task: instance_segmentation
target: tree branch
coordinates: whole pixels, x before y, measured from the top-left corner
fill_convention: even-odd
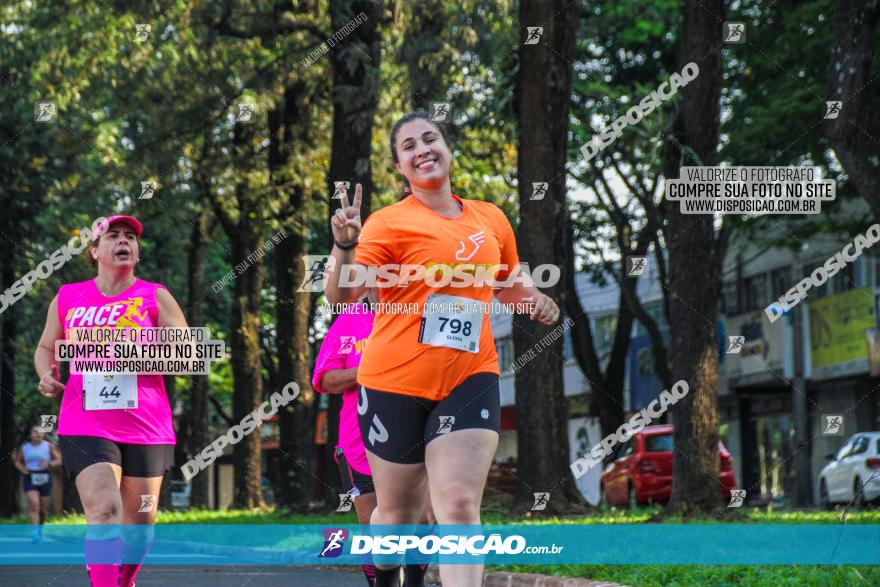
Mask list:
[[[214,407],[218,414],[226,423],[230,427],[234,426],[236,423],[231,416],[226,413],[225,409],[216,397],[216,396],[208,392],[208,398]]]

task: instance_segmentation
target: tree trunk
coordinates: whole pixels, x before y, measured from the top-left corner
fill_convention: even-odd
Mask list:
[[[251,196],[245,178],[236,187],[236,198],[241,208],[235,230],[229,235],[233,267],[247,267],[235,280],[235,288],[231,317],[231,360],[234,380],[233,403],[233,418],[236,424],[263,402],[259,336],[260,315],[259,310],[260,295],[263,285],[263,267],[261,261],[247,258],[260,247],[261,228],[258,208],[262,205]],[[250,433],[234,446],[235,472],[235,486],[232,507],[238,508],[262,507],[261,482],[261,438],[259,433]],[[250,125],[236,124],[234,132],[234,139],[237,162],[236,166],[241,174],[250,168],[249,155],[252,148]]]
[[[719,386],[716,332],[717,301],[720,293],[720,270],[722,259],[718,254],[713,226],[713,215],[683,215],[672,205],[669,210],[668,234],[671,301],[671,360],[674,379],[687,381],[689,393],[671,409],[674,427],[674,480],[668,511],[685,514],[715,511],[720,504],[717,395]],[[697,62],[700,75],[683,89],[681,111],[682,144],[689,148],[681,159],[683,165],[715,165],[719,137],[720,115],[722,24],[725,12],[723,0],[685,0],[682,29],[683,63]]]
[[[188,289],[187,312],[188,324],[192,327],[201,327],[205,325],[204,301],[206,294],[203,268],[206,244],[205,239],[208,229],[207,214],[204,209],[200,209],[190,237],[190,247],[188,253]],[[192,376],[190,382],[189,403],[186,418],[188,433],[186,440],[187,458],[191,458],[202,450],[209,442],[208,396],[209,392],[208,376]],[[203,472],[191,480],[190,508],[209,508],[209,472]],[[198,186],[200,195],[208,186],[204,183]]]
[[[566,271],[564,239],[568,238],[565,184],[572,64],[580,5],[560,0],[548,1],[524,0],[520,6],[520,67],[516,90],[516,102],[518,117],[518,166],[520,209],[518,244],[520,258],[531,265],[552,264]],[[535,492],[550,492],[546,513],[559,513],[582,509],[585,502],[576,487],[569,467],[568,410],[563,390],[562,353],[562,336],[545,347],[539,345],[540,359],[527,362],[516,376],[517,439],[518,445],[518,477],[514,509],[532,508]],[[513,336],[516,357],[522,355],[558,326],[544,326],[530,320],[527,315],[514,315]],[[538,44],[525,45],[526,27],[544,25],[543,34]],[[532,182],[549,182],[548,192],[543,200],[530,201]],[[560,301],[561,284],[557,284],[543,292]]]
[[[871,85],[872,59],[877,46],[875,42],[877,25],[880,20],[880,0],[838,0],[831,58],[828,68],[828,100],[841,101],[842,105],[837,118],[825,120],[825,133],[848,177],[857,191],[869,204],[875,220],[880,220],[880,160],[877,156],[877,138],[880,134],[880,109],[874,99],[877,90]]]
[[[292,187],[282,188],[281,196],[288,195],[283,207],[284,237],[275,251],[277,300],[276,308],[279,379],[282,386],[293,380],[299,386],[300,396],[279,411],[280,447],[278,462],[277,505],[291,510],[304,509],[312,496],[311,483],[314,468],[313,449],[313,423],[310,409],[315,400],[310,379],[310,350],[308,339],[311,293],[297,291],[305,278],[305,267],[302,259],[308,252],[308,206],[312,194],[298,181]],[[282,104],[270,113],[269,121],[270,133],[269,166],[271,180],[276,187],[288,184],[295,180],[290,175],[289,165],[292,149],[310,149],[313,143],[308,113],[312,105],[308,85],[296,81],[286,88]]]
[[[605,372],[605,380],[609,395],[606,403],[610,404],[612,409],[615,420],[606,424],[611,424],[606,433],[606,427],[602,429],[603,436],[613,431],[622,423],[624,415],[624,389],[626,369],[626,362],[629,350],[634,319],[632,310],[626,302],[627,287],[634,296],[635,280],[623,276],[618,297],[618,316],[615,334]]]
[[[327,192],[329,196],[328,221],[340,204],[340,200],[332,198],[337,180],[349,182],[349,202],[353,196],[356,184],[360,183],[363,189],[361,211],[362,222],[366,220],[371,211],[373,185],[370,155],[375,112],[378,102],[379,71],[381,48],[378,26],[383,15],[384,3],[364,0],[349,0],[330,4],[331,27],[336,31],[363,11],[368,18],[350,34],[351,46],[335,45],[330,56],[334,74],[333,97],[333,127]],[[339,413],[343,399],[338,395],[329,395],[327,418],[328,432],[327,445],[324,455],[324,469],[327,473],[323,492],[324,502],[336,508],[336,469],[332,450],[338,440],[339,428]],[[332,233],[328,232],[328,247],[332,247]]]
[[[565,285],[561,294],[563,303],[559,306],[564,308],[566,313],[573,322],[571,330],[573,353],[579,367],[591,385],[591,393],[604,392],[604,378],[601,371],[600,362],[595,350],[589,316],[582,308],[577,290],[575,254],[574,245],[575,235],[571,221],[566,220],[567,233],[563,238],[566,250],[565,262],[566,266],[563,275],[565,279]]]
[[[592,334],[589,315],[585,312],[578,297],[576,283],[576,266],[574,256],[574,236],[570,222],[567,218],[568,236],[563,238],[566,253],[564,274],[565,280],[561,295],[561,306],[572,321],[571,332],[573,354],[582,372],[590,384],[590,412],[599,419],[602,438],[615,430],[624,420],[622,374],[619,378],[620,388],[615,387],[617,380],[613,383],[606,378],[606,373],[610,373],[609,368],[603,373]],[[614,360],[615,365],[620,361]]]
[[[355,28],[344,44],[336,44],[330,52],[330,58],[333,69],[333,123],[330,166],[328,174],[328,194],[334,194],[334,181],[350,181],[349,202],[353,196],[355,184],[359,182],[363,186],[362,209],[362,220],[365,221],[371,210],[371,200],[373,188],[370,154],[375,112],[378,102],[379,71],[381,56],[381,47],[378,26],[383,15],[384,3],[371,0],[349,0],[330,3],[330,16],[333,30],[338,30],[363,11],[368,19]],[[331,197],[328,220],[340,205],[340,200]]]
[[[314,426],[311,407],[315,400],[309,376],[308,316],[311,297],[309,293],[295,293],[305,276],[304,265],[300,262],[294,262],[305,248],[305,234],[293,233],[281,242],[276,253],[276,276],[278,290],[287,292],[284,297],[279,296],[277,313],[278,329],[279,371],[282,380],[296,382],[301,390],[298,399],[279,411],[280,430],[279,483],[278,505],[293,510],[305,508],[312,495],[311,485],[314,468],[313,448]]]
[[[616,334],[615,347],[624,345],[628,353],[632,320],[637,320],[645,327],[651,340],[653,354],[655,361],[655,370],[665,389],[670,389],[673,382],[666,350],[666,344],[661,335],[660,329],[655,320],[648,314],[637,295],[637,281],[624,276],[621,282],[619,308],[626,308],[621,314]],[[619,238],[624,255],[645,256],[652,240],[659,247],[656,239],[658,230],[662,227],[662,221],[657,222],[651,221],[640,231],[635,249],[624,249],[624,239]],[[613,370],[609,364],[608,372],[618,372],[623,377],[623,363],[619,363]],[[668,304],[668,289],[664,286],[663,291],[664,304]],[[677,158],[671,168],[677,173]],[[658,268],[663,276],[662,264],[658,261]],[[627,316],[627,324],[622,323]],[[662,252],[658,256],[662,261]],[[626,340],[620,340],[625,335]],[[612,357],[617,356],[612,352]]]
[[[20,476],[13,464],[12,455],[17,443],[15,421],[14,417],[16,388],[14,371],[16,352],[17,330],[17,308],[13,304],[2,313],[2,339],[0,339],[0,516],[7,517],[16,514],[18,510],[16,499],[16,485]],[[15,263],[16,251],[14,247],[5,246],[0,261],[0,271],[2,275],[2,292],[16,280],[15,271]]]
[[[262,286],[262,265],[254,264],[236,279],[232,312],[231,357],[234,381],[233,402],[233,419],[237,423],[261,404],[263,395],[260,367],[259,324],[259,296]],[[261,507],[261,441],[259,432],[246,435],[234,448],[235,468],[235,489],[233,503],[234,508]],[[244,228],[245,232],[238,237],[230,240],[234,266],[245,262],[247,256],[259,246],[252,228]]]

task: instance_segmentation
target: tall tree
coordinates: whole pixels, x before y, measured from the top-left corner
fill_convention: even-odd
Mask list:
[[[566,167],[573,56],[581,4],[562,0],[545,1],[525,0],[520,5],[520,23],[519,74],[516,86],[516,95],[520,221],[517,239],[520,258],[531,265],[552,264],[565,270],[567,266],[564,241],[568,238],[566,196]],[[583,507],[583,499],[576,487],[569,468],[568,414],[562,376],[562,336],[543,350],[541,359],[528,362],[518,372],[515,379],[517,418],[518,471],[515,507],[531,507],[534,492],[551,490],[548,511],[563,512]],[[518,313],[513,320],[514,353],[519,356],[549,333],[554,326],[543,326]],[[543,200],[531,200],[533,182],[548,182],[547,194]],[[544,292],[558,301],[563,284],[557,284]],[[532,27],[544,27],[536,44],[532,41],[537,29]],[[547,486],[550,479],[559,481],[552,489]]]
[[[293,229],[287,238],[280,239],[275,254],[288,262],[299,256],[297,236],[303,231],[303,215],[307,213],[308,195],[296,181],[296,167],[306,168],[307,158],[291,159],[291,150],[297,146],[295,132],[301,132],[299,121],[309,121],[312,114],[308,99],[312,94],[311,79],[293,70],[293,57],[308,53],[328,35],[313,23],[315,2],[308,0],[293,2],[273,0],[254,13],[229,4],[206,6],[200,17],[209,23],[208,30],[234,42],[228,46],[217,42],[222,58],[229,52],[237,56],[235,63],[237,94],[244,87],[250,102],[268,106],[266,119],[258,111],[250,123],[235,124],[232,147],[234,170],[222,179],[233,184],[232,191],[224,185],[224,192],[233,196],[221,197],[219,190],[209,190],[210,201],[220,224],[229,239],[233,266],[247,268],[236,277],[233,303],[231,343],[234,380],[233,419],[237,422],[263,401],[263,391],[260,334],[264,270],[260,248],[270,218],[278,220],[283,229]],[[304,329],[297,320],[308,315],[308,307],[287,313],[292,299],[288,268],[280,264],[276,273],[276,293],[278,318],[276,343],[280,344],[279,367],[274,380],[299,381],[301,391],[307,388],[303,373],[308,354],[302,356]],[[261,504],[261,440],[259,434],[250,434],[235,446],[236,486],[233,506],[252,507]],[[302,474],[302,466],[288,467],[282,460],[281,475]],[[295,408],[289,406],[278,414],[284,428],[285,414]],[[221,84],[228,83],[229,76],[217,76]],[[294,430],[295,434],[307,436],[306,430]],[[265,119],[268,129],[258,127]]]
[[[272,181],[285,197],[281,210],[281,218],[286,237],[280,242],[276,252],[277,328],[277,346],[280,381],[295,381],[301,393],[295,402],[286,406],[279,411],[280,446],[279,465],[280,483],[279,504],[290,509],[303,508],[311,496],[309,489],[311,477],[314,430],[311,407],[315,400],[309,377],[309,347],[307,343],[312,299],[310,293],[296,291],[305,279],[305,268],[301,259],[308,253],[309,205],[313,198],[312,188],[291,173],[290,160],[293,150],[299,150],[299,160],[304,160],[305,151],[313,146],[315,132],[309,115],[314,98],[307,85],[301,81],[294,81],[285,89],[280,106],[269,113],[270,136],[269,167]]]
[[[249,183],[247,171],[255,167],[254,129],[252,124],[236,123],[233,130],[233,163],[238,172],[234,188],[234,213],[214,190],[208,190],[207,194],[220,225],[229,239],[232,266],[243,269],[234,282],[231,318],[231,360],[234,377],[233,404],[233,419],[238,422],[259,406],[263,399],[259,338],[260,314],[260,296],[263,285],[264,268],[261,259],[248,258],[259,248],[265,228],[266,207],[257,190]],[[236,463],[233,507],[251,508],[263,505],[261,490],[261,439],[259,434],[249,434],[235,445],[233,452]]]
[[[279,411],[280,448],[278,458],[277,499],[279,506],[289,509],[304,509],[314,498],[312,487],[314,463],[314,413],[315,395],[310,384],[310,347],[308,339],[312,302],[311,293],[298,291],[306,276],[302,260],[309,252],[310,213],[313,207],[315,185],[320,185],[321,170],[311,164],[315,157],[317,139],[320,132],[318,111],[322,111],[321,97],[327,92],[327,84],[322,80],[321,65],[304,60],[292,66],[294,73],[287,75],[283,71],[278,83],[279,93],[268,115],[269,131],[268,165],[270,181],[279,198],[280,208],[277,217],[284,233],[275,252],[276,340],[278,367],[277,384],[281,387],[292,381],[299,386],[299,397]],[[288,47],[297,35],[291,34],[299,26],[317,28],[318,13],[317,3],[312,0],[299,0],[292,3],[276,2],[273,7],[275,19],[289,25],[261,35],[264,43],[280,43]],[[322,33],[322,38],[332,38],[330,34]]]
[[[576,206],[575,211],[585,213],[570,224],[570,237],[565,239],[566,255],[565,281],[562,296],[566,313],[573,321],[571,328],[573,354],[590,385],[591,411],[598,417],[602,436],[614,433],[624,420],[624,381],[633,325],[636,319],[643,323],[651,335],[655,354],[661,358],[656,362],[658,375],[667,387],[671,384],[664,345],[657,322],[648,314],[637,295],[637,280],[627,276],[625,263],[615,263],[603,259],[602,266],[605,274],[618,284],[618,314],[608,361],[601,361],[592,332],[589,314],[584,310],[577,293],[576,280],[575,243],[584,239],[573,228],[591,214],[585,210],[586,206]],[[649,247],[655,240],[660,227],[657,221],[649,220],[633,234],[633,220],[623,208],[616,203],[615,196],[601,170],[595,170],[603,187],[594,186],[598,207],[607,214],[613,225],[616,245],[623,259],[633,256],[642,257],[646,255]],[[646,206],[653,207],[651,187],[642,198]],[[636,191],[642,188],[629,186]]]
[[[204,301],[206,296],[204,273],[204,264],[206,241],[209,236],[208,214],[203,205],[199,207],[196,213],[196,222],[191,231],[188,255],[188,280],[186,314],[190,327],[205,327]],[[185,440],[188,459],[200,452],[209,442],[208,396],[210,392],[208,380],[208,376],[193,376],[190,380],[190,386],[186,416],[188,434]],[[190,506],[194,508],[209,508],[209,479],[207,474],[195,475],[192,480]],[[208,188],[208,180],[200,170],[196,169],[193,174],[194,184],[198,193],[204,194]]]
[[[662,201],[661,135],[674,109],[659,107],[637,125],[627,129],[612,143],[584,163],[580,148],[598,133],[597,118],[606,126],[626,113],[638,96],[644,96],[666,79],[679,65],[675,41],[678,37],[677,0],[653,0],[635,17],[614,0],[590,1],[590,17],[578,42],[575,64],[578,74],[573,83],[573,156],[580,164],[572,166],[569,173],[591,196],[588,200],[572,202],[572,236],[569,243],[567,283],[564,294],[567,314],[575,321],[571,328],[573,354],[590,384],[590,409],[598,418],[603,436],[614,432],[624,420],[625,368],[634,321],[642,323],[652,340],[657,374],[665,386],[671,383],[665,349],[668,344],[661,335],[661,329],[642,304],[637,293],[638,280],[625,274],[626,258],[646,256],[652,246],[661,280],[665,274],[665,260],[661,243],[662,211],[658,201]],[[603,358],[591,332],[590,316],[585,312],[576,291],[575,270],[581,257],[584,271],[594,282],[613,282],[619,286],[616,324],[612,344]]]
[[[835,19],[833,43],[828,69],[827,100],[841,102],[840,111],[836,118],[825,119],[825,132],[849,180],[870,206],[875,220],[880,220],[880,159],[877,155],[880,132],[880,92],[872,74],[873,59],[877,48],[877,28],[880,21],[880,0],[838,0]]]
[[[34,64],[32,59],[44,57],[48,47],[33,27],[12,25],[3,27],[0,34],[0,121],[0,233],[5,241],[0,251],[0,294],[4,292],[46,257],[52,248],[31,245],[39,227],[35,221],[46,202],[46,186],[54,181],[51,175],[59,170],[60,150],[53,145],[58,138],[58,126],[34,123],[34,109],[38,94],[31,85]],[[0,428],[0,517],[17,513],[16,486],[19,478],[11,457],[20,440],[18,430],[32,423],[37,415],[21,408],[17,399],[16,362],[25,356],[30,368],[26,372],[30,378],[34,377],[29,353],[18,353],[20,333],[27,327],[22,320],[22,298],[12,295],[0,300]],[[35,7],[22,6],[8,7],[9,22],[28,22],[42,12]],[[23,389],[32,392],[34,385],[25,385]]]
[[[349,182],[349,198],[354,192],[354,186],[359,182],[363,188],[361,214],[363,222],[370,215],[374,185],[371,161],[371,151],[375,114],[378,105],[381,52],[380,24],[384,16],[384,0],[350,0],[332,3],[329,8],[332,30],[340,30],[349,22],[363,20],[342,43],[335,43],[329,54],[333,75],[332,102],[333,112],[330,163],[327,177],[328,221],[342,202],[334,197],[336,181]],[[341,394],[328,395],[327,424],[327,448],[335,446],[339,433],[339,414],[342,403]],[[335,471],[332,450],[326,450],[324,471]],[[336,498],[327,486],[327,501]],[[332,246],[331,237],[328,230],[328,249]]]
[[[687,514],[712,511],[720,504],[719,479],[717,393],[719,382],[716,331],[715,324],[721,280],[721,269],[728,231],[724,228],[716,239],[713,215],[684,216],[673,205],[667,211],[668,224],[666,238],[669,247],[671,352],[672,372],[675,380],[685,380],[690,388],[688,394],[674,405],[672,412],[674,427],[674,480],[668,511]],[[724,0],[685,0],[683,8],[682,33],[682,64],[697,63],[700,74],[683,89],[677,141],[672,141],[666,174],[667,179],[678,177],[678,166],[716,165],[719,138],[722,73],[722,29],[725,13]]]
[[[330,53],[333,75],[332,99],[333,103],[333,128],[331,142],[331,156],[328,177],[328,194],[334,194],[334,181],[349,181],[351,188],[348,193],[353,194],[354,185],[359,182],[363,185],[362,206],[362,219],[366,219],[371,210],[373,186],[372,169],[370,157],[375,114],[379,96],[379,74],[381,55],[380,23],[384,12],[384,0],[349,0],[331,3],[330,14],[333,29],[338,30],[361,14],[367,18],[341,43],[335,44]],[[329,207],[329,218],[340,205],[340,201],[331,197]]]
[[[14,364],[16,359],[17,337],[17,322],[16,309],[12,307],[5,310],[0,321],[0,388],[0,460],[0,508],[0,516],[10,516],[17,513],[16,490],[17,475],[13,465],[12,455],[18,442],[15,423],[15,398],[16,388]],[[12,246],[5,246],[0,257],[0,289],[7,290],[17,278],[16,273],[16,251]]]

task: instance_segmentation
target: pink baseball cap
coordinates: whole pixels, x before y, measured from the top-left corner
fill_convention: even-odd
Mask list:
[[[133,228],[137,235],[141,236],[143,232],[143,227],[140,221],[131,216],[121,215],[110,215],[99,229],[95,231],[92,237],[93,241],[103,234],[112,224],[122,222]]]

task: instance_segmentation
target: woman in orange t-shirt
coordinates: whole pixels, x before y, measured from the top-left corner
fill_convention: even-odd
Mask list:
[[[379,276],[380,307],[358,371],[360,426],[379,502],[371,518],[371,524],[416,524],[429,490],[439,524],[479,524],[481,499],[488,472],[498,444],[500,412],[499,369],[488,312],[493,296],[503,303],[529,305],[531,318],[547,325],[556,322],[560,310],[552,300],[518,278],[519,263],[513,229],[501,210],[491,203],[462,199],[452,193],[449,175],[452,155],[438,126],[424,113],[410,113],[396,122],[391,131],[392,159],[412,191],[408,197],[371,215],[362,230],[360,218],[361,186],[357,185],[351,207],[346,194],[331,222],[335,242],[325,292],[330,304],[352,302],[364,294],[365,285],[350,285],[351,268]],[[481,585],[482,565],[440,565],[442,583],[459,586]],[[397,585],[396,569],[378,569],[376,586]]]

